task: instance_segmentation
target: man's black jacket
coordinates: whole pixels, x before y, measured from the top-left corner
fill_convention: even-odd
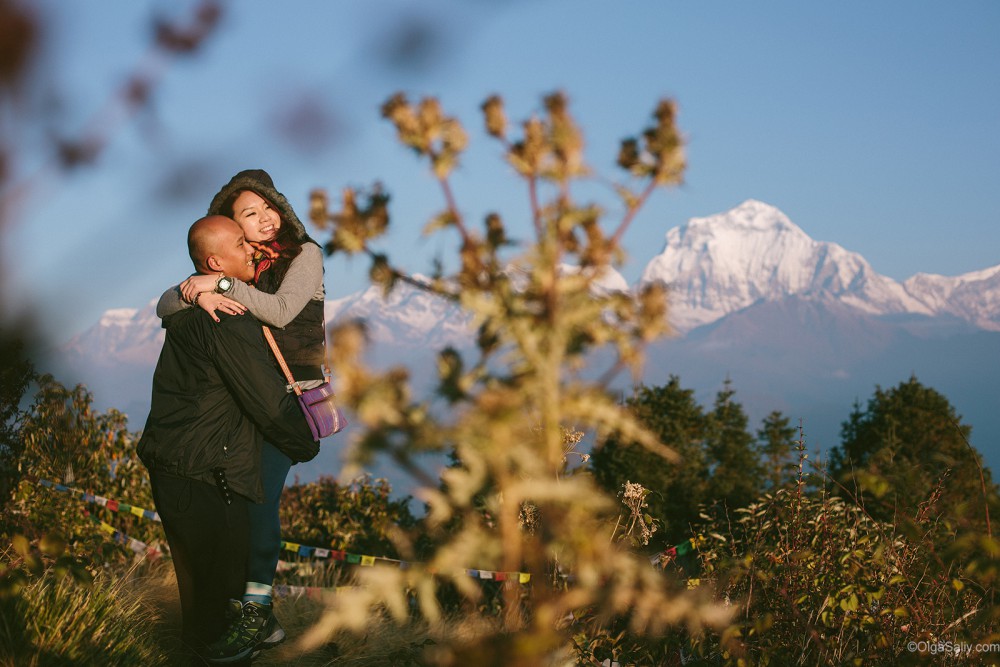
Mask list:
[[[273,363],[258,320],[248,314],[239,316],[221,315],[218,324],[202,308],[187,309],[164,318],[165,340],[154,374],[151,409],[138,446],[138,454],[147,468],[215,484],[212,469],[223,467],[230,489],[257,502],[261,502],[260,454],[262,436],[296,462],[311,460],[318,452],[319,443],[314,441],[295,395],[286,391],[286,382]]]

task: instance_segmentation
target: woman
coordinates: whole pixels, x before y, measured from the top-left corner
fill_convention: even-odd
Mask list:
[[[240,223],[247,241],[256,248],[253,285],[225,276],[195,275],[163,294],[156,308],[159,317],[193,305],[204,308],[218,321],[217,311],[241,315],[246,309],[271,328],[277,343],[299,386],[306,390],[324,382],[325,350],[323,256],[321,248],[308,235],[286,198],[276,189],[270,176],[263,170],[244,170],[232,178],[212,200],[208,213],[228,216]],[[264,503],[250,503],[251,549],[246,589],[240,614],[224,637],[210,647],[209,659],[235,660],[257,648],[270,648],[284,639],[284,633],[272,612],[272,584],[280,550],[279,501],[292,460],[271,444],[264,443],[261,462]]]

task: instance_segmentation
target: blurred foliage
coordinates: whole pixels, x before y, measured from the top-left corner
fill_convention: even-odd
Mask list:
[[[677,456],[605,389],[606,380],[622,370],[639,371],[645,344],[667,333],[665,287],[651,284],[640,295],[598,291],[594,285],[624,256],[619,241],[654,188],[679,184],[685,160],[672,101],[658,104],[650,128],[623,143],[619,162],[628,181],[616,187],[626,209],[615,227],[605,230],[600,207],[573,199],[573,183],[592,173],[584,158],[582,134],[562,93],[545,96],[542,111],[520,124],[520,132],[509,127],[501,98],[492,96],[483,105],[487,133],[501,143],[507,161],[525,183],[534,237],[530,243],[512,244],[500,213],[489,213],[478,227],[465,219],[449,180],[470,138],[460,123],[430,97],[414,103],[399,93],[383,104],[382,115],[396,127],[399,141],[427,162],[445,205],[425,226],[425,234],[451,233],[457,236],[456,268],[448,273],[440,265],[428,281],[414,280],[370,245],[389,229],[388,196],[376,185],[367,196],[345,189],[339,211],[330,211],[330,198],[322,191],[314,192],[310,220],[330,234],[329,252],[367,255],[372,262],[371,279],[388,291],[403,279],[464,307],[475,321],[477,346],[472,356],[451,348],[439,351],[438,405],[413,400],[406,368],[377,372],[363,364],[364,326],[352,322],[334,328],[329,358],[338,381],[338,394],[357,415],[356,452],[361,457],[384,452],[415,476],[428,512],[422,531],[435,547],[424,566],[401,571],[375,567],[364,573],[365,586],[337,596],[318,625],[303,640],[302,647],[318,647],[340,629],[360,630],[385,612],[402,624],[414,608],[428,621],[436,646],[427,659],[436,664],[536,664],[573,655],[573,615],[587,612],[596,624],[621,618],[632,632],[652,636],[677,623],[701,628],[725,620],[725,612],[700,595],[681,590],[615,536],[615,503],[582,468],[568,465],[566,431],[593,433],[600,441],[613,434],[672,459]],[[464,572],[469,563],[495,571],[532,573],[527,597],[516,582],[506,582],[499,615],[475,606],[484,593]],[[478,612],[465,618],[478,632],[463,638],[442,625],[441,587],[449,584]],[[610,348],[616,357],[601,383],[582,380],[579,374],[591,350]],[[418,456],[425,452],[454,453],[456,464],[443,472],[442,484],[419,467]],[[531,506],[534,530],[525,530],[524,510]]]

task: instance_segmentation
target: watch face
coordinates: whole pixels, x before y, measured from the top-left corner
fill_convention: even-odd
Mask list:
[[[218,282],[217,287],[217,291],[221,293],[229,290],[232,286],[232,279],[228,277],[222,277]]]

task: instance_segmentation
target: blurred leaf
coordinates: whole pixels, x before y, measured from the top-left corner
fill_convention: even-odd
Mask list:
[[[65,552],[67,545],[66,541],[58,534],[50,533],[43,536],[39,543],[39,548],[41,552],[53,558],[57,558]]]
[[[12,545],[16,553],[23,558],[29,557],[31,553],[30,544],[26,537],[22,535],[14,535],[12,539]]]

